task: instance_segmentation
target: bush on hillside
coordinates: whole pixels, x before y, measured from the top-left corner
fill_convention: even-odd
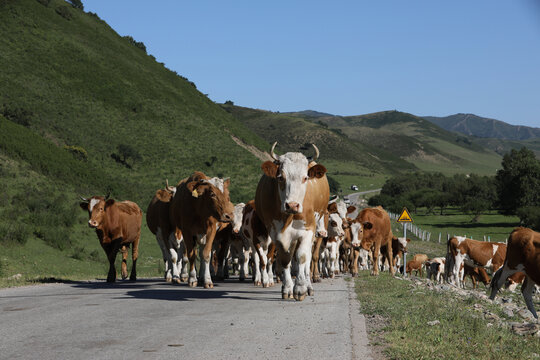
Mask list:
[[[128,35],[123,37],[128,40],[131,44],[138,48],[142,50],[146,53],[147,50],[145,45],[143,42],[139,42],[135,40],[132,36],[131,36]]]
[[[50,1],[51,0],[37,0],[37,2],[46,7],[49,5]]]
[[[84,6],[82,2],[82,0],[67,0],[73,7],[82,10],[84,10]]]
[[[21,223],[13,222],[8,223],[0,225],[0,243],[5,244],[17,244],[24,245],[27,241],[28,237],[30,234],[30,230],[25,224]]]
[[[65,149],[71,153],[74,157],[80,160],[86,161],[88,160],[88,156],[87,152],[83,147],[75,146],[71,146],[65,145],[64,148]]]
[[[0,113],[7,119],[17,124],[27,127],[29,127],[31,123],[31,120],[34,115],[31,111],[22,108],[11,106],[4,103],[0,108]]]
[[[60,6],[59,6],[55,9],[56,13],[63,17],[63,18],[67,20],[71,20],[72,16],[73,16],[68,7],[64,5]]]
[[[517,209],[516,213],[519,218],[522,225],[526,227],[530,228],[536,231],[540,231],[540,206],[525,206]]]

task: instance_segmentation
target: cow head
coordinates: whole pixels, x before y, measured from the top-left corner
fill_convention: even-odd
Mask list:
[[[303,212],[303,203],[307,187],[308,181],[317,178],[322,178],[326,172],[326,168],[320,164],[316,164],[307,159],[305,155],[297,152],[289,152],[278,157],[274,153],[274,149],[277,143],[276,141],[271,148],[271,155],[274,161],[267,161],[263,163],[261,167],[266,176],[276,179],[281,203],[281,212],[289,214],[298,214]],[[316,154],[312,161],[315,161],[319,154],[317,147],[313,144]]]
[[[234,207],[229,198],[229,192],[228,187],[230,183],[230,179],[223,180],[223,186],[222,190],[213,183],[218,183],[212,179],[205,179],[203,178],[198,180],[189,182],[186,186],[191,193],[193,197],[197,199],[197,206],[203,213],[209,211],[211,216],[219,221],[228,223],[233,221],[234,215]]]
[[[329,215],[328,232],[328,236],[331,237],[340,237],[345,235],[345,232],[343,228],[343,221],[339,214],[337,213],[333,213]]]
[[[105,197],[99,196],[94,196],[88,199],[84,198],[80,198],[83,200],[80,204],[82,209],[88,211],[89,217],[88,225],[93,228],[97,228],[102,225],[106,218],[106,209],[111,206],[116,202],[112,199],[108,199],[109,195]]]
[[[392,238],[392,242],[397,242],[398,248],[397,246],[398,251],[402,251],[400,252],[405,253],[407,252],[407,246],[410,241],[410,239],[409,238],[405,239],[404,237],[398,237],[400,238],[394,237]]]
[[[373,225],[369,222],[362,222],[357,219],[355,219],[350,222],[350,228],[352,240],[352,245],[355,247],[361,247],[369,251],[371,248],[371,244],[367,244],[363,239],[363,233],[364,229],[371,229]]]
[[[316,237],[322,237],[324,238],[328,236],[327,226],[327,220],[328,214],[326,211],[322,213],[316,212],[315,211],[316,231]]]
[[[233,234],[238,235],[240,231],[242,224],[244,208],[245,208],[245,204],[243,203],[239,203],[234,206],[234,217],[232,223],[232,230]]]

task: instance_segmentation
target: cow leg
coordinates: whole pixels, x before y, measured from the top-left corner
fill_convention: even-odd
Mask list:
[[[172,268],[171,255],[168,248],[167,247],[163,238],[163,232],[162,230],[159,226],[156,233],[156,240],[161,250],[165,268],[164,277],[167,283],[172,281]]]
[[[120,251],[122,255],[121,270],[121,274],[122,280],[124,280],[128,277],[127,270],[127,265],[128,249],[126,245],[122,245],[119,251]]]
[[[244,282],[246,277],[249,273],[249,266],[250,254],[249,249],[242,248],[242,255],[240,259],[241,259],[242,264],[241,266],[239,280]]]
[[[136,281],[136,267],[138,256],[138,248],[139,246],[140,232],[139,235],[135,240],[132,245],[132,266],[129,280],[132,281]]]
[[[269,287],[268,286],[267,257],[266,252],[262,246],[261,247],[261,243],[255,244],[255,245],[260,264],[260,274],[263,288]]]
[[[294,299],[301,301],[305,298],[306,294],[312,295],[313,293],[310,276],[311,272],[310,268],[311,266],[312,243],[313,233],[307,230],[307,234],[303,236],[299,241],[298,248],[296,254],[296,259],[299,269],[295,282],[293,290]]]
[[[286,243],[287,247],[285,248],[282,242],[278,239],[276,243],[277,253],[277,263],[278,271],[281,275],[282,287],[281,291],[282,293],[282,299],[293,298],[293,283],[291,273],[291,261],[290,242]]]
[[[195,245],[196,241],[193,235],[187,232],[183,234],[184,236],[184,242],[186,249],[187,255],[189,259],[189,266],[190,266],[188,283],[190,287],[196,287],[198,283],[197,282],[197,276],[195,268],[196,256],[196,252]]]
[[[532,294],[534,287],[535,284],[529,276],[526,276],[522,285],[521,290],[523,296],[528,309],[529,309],[535,318],[538,319],[538,316],[535,310],[532,297]]]
[[[503,285],[507,278],[517,272],[522,270],[522,266],[520,266],[516,269],[511,269],[506,263],[503,267],[496,271],[492,278],[490,286],[491,288],[491,292],[489,297],[492,301],[499,290]],[[522,288],[522,293],[525,285],[523,283]]]
[[[392,237],[389,237],[386,248],[386,253],[384,254],[386,258],[389,267],[389,271],[392,276],[396,275],[395,274],[395,270],[393,266],[393,256],[392,241]],[[419,271],[421,278],[422,276],[422,266],[421,265]]]
[[[313,248],[312,255],[311,268],[312,278],[314,283],[321,282],[321,279],[318,267],[319,264],[320,250],[323,238],[322,237],[318,237],[316,238],[315,239],[315,245]]]
[[[104,247],[105,252],[106,251],[109,263],[109,269],[107,277],[107,282],[114,282],[116,281],[116,277],[115,260],[119,249],[117,243],[118,242],[113,241],[113,243],[106,247]]]
[[[374,265],[372,270],[371,275],[376,276],[380,275],[379,274],[379,260],[378,262],[380,251],[380,245],[381,245],[378,241],[376,244],[375,242],[372,252]]]
[[[213,283],[211,278],[210,269],[210,262],[211,260],[213,243],[216,232],[216,228],[214,224],[206,235],[206,242],[203,249],[202,253],[200,257],[201,273],[201,278],[204,284],[204,288],[213,288]]]
[[[270,287],[274,286],[274,278],[273,267],[275,256],[275,243],[271,241],[270,237],[269,239],[269,244],[267,252],[267,264],[268,282],[268,286]]]

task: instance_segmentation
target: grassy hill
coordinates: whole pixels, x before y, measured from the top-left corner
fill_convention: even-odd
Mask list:
[[[85,13],[61,0],[33,0],[11,1],[0,0],[0,84],[0,227],[0,278],[20,271],[26,279],[45,274],[52,276],[70,273],[69,269],[51,272],[50,264],[21,261],[21,257],[45,246],[57,265],[79,263],[88,268],[104,260],[95,233],[86,226],[86,216],[78,206],[78,194],[86,197],[111,191],[114,198],[134,200],[144,211],[157,188],[163,187],[166,178],[172,184],[199,169],[212,176],[231,177],[231,195],[233,202],[253,198],[256,182],[260,176],[260,159],[247,150],[248,146],[268,151],[268,144],[196,89],[195,84],[165,67],[145,51],[144,45],[120,36],[94,14]],[[160,252],[153,238],[143,224],[142,259],[140,269],[152,268],[151,274],[155,276]],[[124,160],[121,149],[127,149],[129,157]],[[233,136],[245,146],[238,145]]]
[[[388,174],[415,169],[430,171],[439,171],[446,174],[463,173],[474,173],[492,175],[500,165],[500,155],[473,142],[471,138],[447,131],[422,118],[406,113],[395,111],[386,111],[370,114],[344,117],[309,111],[282,114],[225,105],[227,109],[253,131],[258,133],[267,140],[274,136],[278,125],[284,142],[289,144],[302,144],[303,140],[297,136],[299,128],[303,134],[310,134],[308,138],[317,138],[323,144],[329,144],[327,150],[331,159],[349,159],[357,164]],[[372,159],[375,165],[371,164]]]
[[[512,125],[498,120],[482,117],[472,114],[463,114],[461,113],[444,117],[436,117],[426,116],[425,119],[447,130],[461,133],[466,135],[470,135],[482,138],[491,138],[513,140],[526,140],[540,137],[540,128]]]

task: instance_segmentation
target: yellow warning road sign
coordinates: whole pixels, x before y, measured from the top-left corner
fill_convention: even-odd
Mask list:
[[[412,223],[413,221],[411,217],[406,208],[403,208],[403,210],[397,221],[398,222],[410,222]]]

